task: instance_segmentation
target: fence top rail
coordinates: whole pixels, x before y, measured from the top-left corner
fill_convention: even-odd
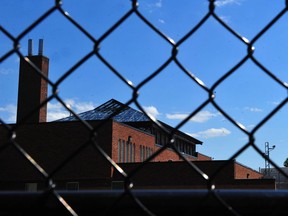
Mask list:
[[[253,215],[257,214],[270,215],[288,214],[288,190],[235,190],[227,189],[215,190],[212,194],[210,190],[197,189],[190,189],[186,190],[133,190],[133,196],[137,197],[149,210],[157,215],[177,214],[181,215],[189,213],[212,213],[224,215],[232,215],[220,202],[222,200],[229,204],[236,211],[244,215]],[[84,215],[92,213],[97,213],[100,215],[112,215],[116,213],[122,215],[132,215],[143,210],[136,205],[131,195],[123,193],[123,190],[86,190],[81,191],[57,191],[80,215]],[[51,195],[48,195],[41,192],[27,192],[10,191],[6,192],[0,192],[0,213],[7,212],[13,215],[13,213],[34,212],[38,210],[36,206],[41,206],[41,215],[44,212],[56,214],[62,214],[63,207],[56,202]],[[221,197],[220,200],[215,197]]]

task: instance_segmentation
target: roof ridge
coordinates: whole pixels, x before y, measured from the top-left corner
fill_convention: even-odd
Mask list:
[[[113,111],[114,112],[116,110],[124,110],[128,108],[128,106],[112,98],[94,109],[96,111],[111,111],[109,112]]]

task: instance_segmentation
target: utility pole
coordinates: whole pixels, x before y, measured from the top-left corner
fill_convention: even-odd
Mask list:
[[[266,154],[267,158],[265,158],[265,174],[266,176],[270,176],[270,163],[268,159],[269,159],[270,151],[273,151],[271,150],[275,149],[276,146],[274,144],[271,148],[269,145],[269,142],[265,142],[265,156]]]

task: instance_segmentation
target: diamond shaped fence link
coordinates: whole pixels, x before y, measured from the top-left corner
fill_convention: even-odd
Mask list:
[[[69,197],[69,193],[64,197],[55,189],[55,185],[53,181],[53,177],[62,167],[68,163],[84,149],[88,146],[93,146],[107,161],[112,166],[125,178],[125,187],[123,192],[114,194],[111,203],[106,204],[107,208],[104,212],[109,215],[119,214],[115,207],[123,204],[123,200],[128,197],[132,200],[133,207],[132,212],[138,215],[142,212],[145,215],[157,215],[145,205],[145,195],[133,190],[133,184],[132,177],[141,171],[146,165],[167,148],[171,148],[194,170],[207,182],[207,193],[202,194],[201,200],[203,203],[211,201],[213,206],[219,204],[223,208],[223,212],[227,212],[231,215],[243,215],[236,211],[228,200],[227,195],[219,193],[215,190],[214,180],[219,172],[232,160],[243,153],[247,148],[252,147],[259,155],[267,160],[281,173],[288,178],[288,176],[270,158],[266,157],[260,149],[256,146],[254,134],[288,102],[288,98],[284,99],[279,105],[257,124],[251,132],[248,131],[244,128],[223,109],[215,100],[215,91],[220,85],[246,62],[250,60],[274,81],[287,90],[288,84],[283,81],[265,67],[263,62],[258,61],[254,54],[254,44],[258,40],[282,17],[287,13],[287,1],[285,1],[286,5],[251,41],[240,35],[224,22],[219,17],[215,11],[215,0],[209,0],[209,2],[206,15],[188,32],[176,43],[172,39],[162,32],[147,19],[138,9],[140,3],[136,0],[131,0],[131,9],[128,11],[103,34],[97,39],[79,23],[65,11],[60,0],[56,0],[54,6],[50,8],[34,22],[28,26],[18,35],[14,35],[5,29],[5,26],[0,26],[1,32],[13,43],[13,47],[1,56],[0,62],[2,63],[14,53],[31,65],[35,70],[52,88],[52,94],[35,110],[28,114],[25,118],[29,118],[36,111],[53,99],[55,99],[83,124],[90,133],[90,138],[71,154],[55,169],[49,173],[41,167],[33,157],[15,141],[17,134],[16,130],[25,122],[25,119],[13,126],[8,124],[0,117],[0,121],[9,135],[9,142],[1,147],[0,152],[4,152],[6,148],[13,146],[30,164],[35,169],[45,178],[47,183],[46,188],[40,196],[36,195],[31,197],[27,196],[28,203],[33,203],[31,200],[35,199],[45,205],[49,196],[56,200],[53,205],[57,205],[56,209],[63,208],[68,215],[78,215],[73,205],[73,198],[70,204],[65,197]],[[59,87],[68,77],[76,71],[78,67],[86,63],[91,58],[97,58],[116,76],[126,85],[131,89],[131,99],[124,105],[129,105],[133,103],[165,133],[169,135],[169,142],[149,157],[135,169],[129,173],[125,173],[123,169],[114,161],[109,156],[97,143],[97,131],[110,119],[125,108],[120,109],[115,112],[104,122],[96,126],[92,126],[86,121],[81,119],[71,108],[67,106],[62,98],[58,95]],[[223,165],[214,175],[208,176],[192,162],[185,158],[174,144],[174,133],[207,105],[212,105],[228,120],[248,137],[249,141],[230,157],[226,164]],[[54,13],[60,13],[64,19],[66,19],[77,29],[93,42],[94,47],[91,47],[91,52],[88,53],[60,77],[55,83],[43,74],[42,71],[20,52],[21,39],[34,29],[41,25],[44,20],[48,19]],[[171,45],[171,55],[161,66],[135,86],[127,80],[125,76],[115,69],[111,63],[101,55],[101,50],[100,45],[108,38],[124,23],[133,15],[136,15],[142,23],[148,27],[156,34]],[[181,61],[177,58],[177,54],[180,52],[182,43],[190,38],[205,24],[208,19],[213,19],[218,22],[220,26],[241,42],[247,47],[247,54],[236,64],[222,76],[209,88],[197,77],[190,72]],[[141,89],[144,86],[165,70],[171,63],[175,63],[184,74],[207,93],[207,99],[194,110],[170,132],[158,121],[150,117],[138,100]],[[37,209],[33,207],[26,207],[21,214],[29,214]],[[101,201],[101,193],[96,196],[95,200]],[[11,194],[16,198],[24,194]],[[205,208],[205,204],[201,204],[198,208]],[[154,195],[147,190],[146,195]],[[255,198],[259,195],[255,192]],[[177,193],[173,195],[177,198]],[[278,197],[273,197],[275,201]],[[18,205],[15,201],[14,206]],[[193,214],[192,211],[187,215]],[[38,209],[42,214],[41,209]]]

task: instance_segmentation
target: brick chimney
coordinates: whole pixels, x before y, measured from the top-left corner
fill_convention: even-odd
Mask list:
[[[25,118],[25,123],[33,123],[46,122],[47,112],[47,104],[46,104],[36,111],[32,115],[27,118],[26,117],[42,103],[47,97],[47,92],[48,84],[38,73],[32,66],[23,59],[20,59],[19,79],[18,90],[17,116],[17,122],[21,121]],[[28,41],[28,56],[25,56],[47,77],[48,77],[49,61],[47,57],[43,56],[43,39],[39,39],[39,44],[38,55],[33,55],[33,43],[30,38]]]

